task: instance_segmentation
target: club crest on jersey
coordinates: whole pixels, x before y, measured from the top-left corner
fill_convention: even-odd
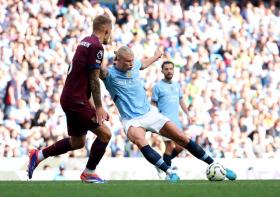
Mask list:
[[[101,49],[97,54],[97,59],[101,60],[103,56],[103,53]]]
[[[127,77],[130,77],[128,78],[132,77],[132,72],[127,72]]]

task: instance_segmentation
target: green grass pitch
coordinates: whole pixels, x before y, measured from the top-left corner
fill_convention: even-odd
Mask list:
[[[261,180],[239,181],[229,181],[215,182],[192,180],[181,181],[177,183],[171,183],[163,181],[134,181],[109,181],[105,184],[86,184],[76,181],[0,181],[0,197],[70,197],[74,196],[81,197],[109,197],[113,196],[128,197],[175,197],[179,196],[192,197],[201,197],[205,196],[210,197],[275,197],[280,196],[280,180]]]

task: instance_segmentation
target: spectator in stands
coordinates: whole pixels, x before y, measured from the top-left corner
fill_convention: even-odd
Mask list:
[[[214,4],[207,1],[182,1],[181,8],[177,1],[134,0],[130,3],[119,1],[115,6],[110,4],[108,8],[119,7],[109,14],[117,20],[112,35],[113,46],[119,47],[120,43],[129,45],[134,51],[135,55],[146,58],[158,47],[165,51],[165,60],[169,60],[172,56],[176,57],[174,80],[178,80],[182,87],[184,100],[188,106],[190,121],[181,113],[180,118],[184,126],[184,131],[190,134],[193,139],[199,138],[203,146],[208,148],[217,157],[249,157],[241,149],[246,146],[247,153],[253,153],[258,157],[278,157],[280,148],[277,122],[279,117],[280,61],[279,53],[280,43],[280,27],[279,8],[279,0],[255,4],[248,1],[222,1]],[[96,1],[73,1],[67,5],[60,1],[58,6],[56,1],[26,1],[0,0],[0,109],[0,156],[23,156],[31,148],[44,146],[43,140],[49,145],[66,134],[65,117],[56,95],[61,93],[68,67],[79,39],[90,33],[91,19],[109,9]],[[153,84],[161,78],[160,62],[142,73],[145,80],[145,86],[150,96]],[[118,117],[119,115],[106,92],[104,99],[107,109],[111,112],[110,129],[114,131],[122,130]],[[104,60],[113,58],[114,47],[105,47]],[[123,140],[121,150],[130,150],[128,141]],[[159,149],[164,150],[154,138],[150,138],[151,143]],[[17,130],[18,135],[10,135],[11,125]],[[52,135],[46,135],[45,130],[52,130]],[[17,116],[19,110],[24,111],[24,115]],[[70,153],[85,156],[85,152]],[[20,148],[19,154],[10,150]],[[250,134],[255,131],[259,132],[252,138]],[[112,139],[119,133],[114,132]],[[44,114],[38,117],[38,111]],[[112,61],[105,63],[111,65]]]

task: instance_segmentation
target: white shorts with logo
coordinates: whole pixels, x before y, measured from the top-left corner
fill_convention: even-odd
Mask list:
[[[145,129],[154,133],[158,133],[159,135],[159,132],[166,123],[166,122],[170,121],[169,119],[160,113],[159,113],[157,108],[153,106],[152,106],[149,112],[143,115],[132,119],[126,120],[127,119],[122,120],[122,123],[124,127],[125,132],[127,135],[128,130],[130,127],[131,126],[136,127],[140,127],[145,128]]]

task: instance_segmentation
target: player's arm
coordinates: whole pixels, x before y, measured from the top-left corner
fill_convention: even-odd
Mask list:
[[[104,120],[108,120],[109,117],[107,113],[103,108],[102,106],[101,95],[101,91],[99,78],[100,74],[100,69],[94,69],[90,70],[90,84],[92,95],[92,99],[93,97],[94,104],[96,108],[96,120],[98,124],[102,125]]]
[[[152,90],[152,94],[151,103],[153,106],[157,106],[158,97],[159,91],[156,85],[155,85]]]
[[[188,108],[184,101],[183,96],[183,91],[181,86],[179,86],[179,103],[181,108],[184,112],[184,113],[188,115]]]
[[[91,70],[90,71],[90,84],[92,95],[92,99],[93,97],[94,104],[96,108],[101,107],[102,107],[101,94],[100,82],[99,80],[100,70],[98,69],[93,69]]]
[[[88,49],[89,51],[89,60],[88,64],[89,76],[89,80],[91,91],[92,96],[96,110],[96,120],[99,125],[102,125],[104,120],[108,120],[109,117],[107,113],[103,108],[102,105],[101,94],[100,79],[99,81],[100,73],[100,69],[103,58],[104,51],[102,47],[103,46],[97,47],[98,46],[92,44]]]
[[[106,66],[107,65],[102,64],[100,68],[100,73],[99,77],[102,81],[103,80],[108,76],[108,70]]]
[[[151,65],[156,61],[161,58],[162,54],[162,53],[158,48],[155,52],[154,56],[152,57],[141,60],[142,65],[140,69],[142,70],[145,69]]]
[[[184,112],[184,113],[188,114],[188,109],[184,101],[183,102],[183,98],[181,98],[179,102],[179,103],[181,107]]]

